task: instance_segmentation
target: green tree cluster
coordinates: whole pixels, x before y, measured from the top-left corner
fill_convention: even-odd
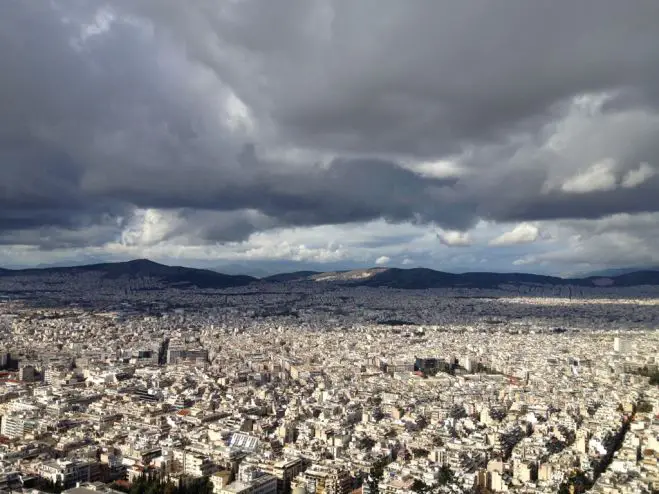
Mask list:
[[[37,482],[35,486],[39,490],[44,492],[56,494],[61,493],[64,489],[62,485],[51,482],[53,481],[43,479],[43,480]]]
[[[454,479],[454,475],[452,470],[447,466],[442,466],[440,471],[440,475],[437,482],[433,485],[429,486],[419,479],[415,479],[411,488],[411,490],[419,494],[430,494],[434,492],[439,486],[447,485],[452,483]]]
[[[443,465],[440,470],[440,475],[438,481],[438,485],[446,485],[452,483],[454,478],[454,474],[449,466]]]
[[[592,482],[588,476],[584,472],[580,471],[574,471],[568,478],[559,488],[559,494],[572,494],[570,493],[579,494],[584,493],[592,487]]]
[[[143,476],[134,481],[128,492],[130,494],[213,494],[213,486],[208,477],[198,479],[175,482],[169,479],[161,479],[157,477]]]
[[[659,370],[650,370],[647,366],[643,366],[634,373],[645,377],[649,377],[649,384],[654,385],[659,385]]]
[[[374,466],[373,470],[367,478],[364,484],[368,489],[370,493],[375,494],[379,494],[379,482],[383,479],[384,475],[384,470],[385,462],[380,461]]]
[[[429,453],[429,451],[423,448],[412,448],[412,453],[415,458],[424,458],[428,457]]]

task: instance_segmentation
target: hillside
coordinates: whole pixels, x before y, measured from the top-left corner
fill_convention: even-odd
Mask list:
[[[344,271],[321,272],[313,271],[299,271],[268,276],[261,279],[244,275],[230,275],[204,269],[165,265],[144,259],[125,262],[94,264],[81,266],[37,268],[13,270],[0,268],[0,277],[73,276],[95,273],[106,279],[128,279],[155,278],[171,286],[207,288],[227,288],[248,285],[255,282],[276,283],[309,283],[320,284],[327,283],[348,286],[385,287],[401,289],[458,288],[495,288],[503,285],[607,287],[629,287],[647,285],[659,285],[659,271],[649,270],[638,271],[607,277],[565,278],[525,273],[470,272],[458,274],[423,268],[402,269],[382,267]]]
[[[333,283],[354,286],[385,287],[401,289],[457,288],[495,288],[502,285],[525,285],[601,287],[611,286],[620,287],[627,287],[645,285],[659,285],[659,271],[640,271],[609,277],[564,278],[526,273],[510,273],[470,272],[458,274],[423,268],[402,269],[398,268],[372,268],[359,270],[319,273],[315,273],[305,277],[303,272],[266,278],[265,281],[280,282],[303,281],[321,283]]]
[[[5,277],[10,276],[33,277],[55,275],[62,275],[73,276],[88,273],[99,273],[105,278],[111,279],[126,278],[134,279],[143,278],[156,278],[168,284],[181,287],[216,288],[224,288],[247,285],[257,280],[253,277],[241,275],[228,275],[208,270],[175,266],[168,266],[144,259],[125,262],[107,263],[68,267],[37,268],[14,270],[0,270],[0,276]]]
[[[278,283],[281,282],[286,282],[299,281],[311,278],[312,276],[322,274],[316,271],[295,271],[297,272],[283,273],[268,276],[261,278],[262,281]]]

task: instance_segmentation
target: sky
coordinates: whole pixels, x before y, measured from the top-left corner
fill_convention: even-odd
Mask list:
[[[471,0],[194,0],[2,0],[0,8],[0,266],[16,267],[147,258],[169,264],[271,271],[305,267],[334,269],[362,266],[428,267],[450,271],[518,271],[565,274],[615,267],[659,265],[659,4],[656,0],[554,0],[550,2]]]

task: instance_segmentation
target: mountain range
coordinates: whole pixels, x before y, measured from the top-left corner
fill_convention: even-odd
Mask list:
[[[504,285],[522,286],[527,285],[574,286],[590,287],[605,286],[626,287],[644,285],[659,285],[659,270],[643,270],[627,272],[613,276],[592,276],[580,278],[565,278],[525,273],[470,272],[457,274],[424,268],[405,269],[380,267],[356,270],[323,272],[315,271],[301,271],[279,274],[260,278],[244,275],[225,274],[210,270],[160,264],[146,259],[139,259],[134,261],[94,264],[79,266],[20,269],[0,269],[0,278],[62,275],[74,277],[94,272],[108,279],[127,278],[156,278],[171,286],[181,287],[216,288],[238,287],[259,283],[330,283],[352,286],[385,287],[401,289],[458,288],[494,288]]]
[[[224,288],[247,285],[258,280],[257,278],[241,275],[228,275],[209,270],[177,266],[168,266],[145,259],[140,259],[124,262],[91,264],[79,266],[18,269],[0,269],[0,278],[9,276],[34,277],[54,275],[64,275],[73,277],[90,273],[99,273],[103,277],[110,279],[125,277],[134,279],[141,278],[157,278],[172,286],[195,286],[199,288]]]

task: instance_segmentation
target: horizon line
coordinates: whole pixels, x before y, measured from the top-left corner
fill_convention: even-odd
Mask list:
[[[167,267],[207,271],[230,276],[247,276],[259,280],[267,279],[274,276],[306,271],[317,273],[346,273],[354,271],[385,270],[394,270],[407,271],[415,269],[421,269],[436,272],[456,275],[477,274],[505,274],[528,275],[566,280],[575,279],[604,278],[612,278],[623,275],[638,272],[659,272],[659,269],[639,268],[607,268],[613,270],[619,269],[623,270],[630,269],[630,272],[613,275],[564,276],[548,274],[540,274],[529,271],[489,271],[485,270],[463,271],[445,271],[420,265],[412,267],[386,266],[372,265],[347,269],[338,269],[323,271],[312,269],[303,269],[296,271],[283,271],[263,276],[255,276],[241,273],[233,274],[227,274],[212,268],[191,266],[182,264],[169,264],[145,258],[133,258],[135,259],[92,262],[81,264],[43,265],[24,267],[8,267],[0,266],[0,270],[16,272],[27,271],[35,271],[55,269],[69,269],[108,265],[116,265],[140,262],[146,262]]]

